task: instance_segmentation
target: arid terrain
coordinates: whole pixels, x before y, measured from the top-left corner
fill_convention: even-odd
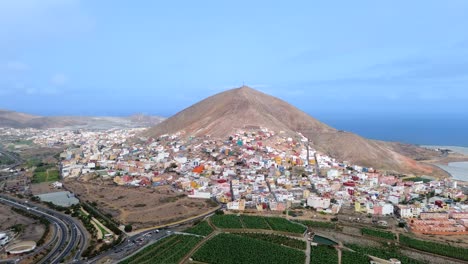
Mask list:
[[[0,127],[23,128],[34,128],[38,129],[57,128],[91,128],[96,129],[114,127],[142,127],[151,126],[160,123],[164,118],[153,116],[149,116],[138,114],[126,117],[104,117],[76,116],[40,116],[0,109]]]
[[[117,186],[110,183],[99,184],[72,180],[65,183],[66,188],[74,193],[83,201],[96,202],[99,209],[106,214],[110,214],[118,221],[124,224],[132,224],[135,230],[137,229],[165,224],[173,222],[201,214],[216,206],[210,203],[209,200],[200,200],[187,198],[184,194],[174,191],[170,186],[164,186],[156,188],[133,188]]]
[[[7,205],[0,204],[0,231],[8,230],[8,229],[15,225],[21,225],[23,230],[21,232],[19,236],[15,241],[20,241],[18,240],[26,241],[30,240],[35,241],[39,240],[43,234],[45,230],[44,226],[33,219],[28,218],[13,211]]]
[[[283,131],[294,138],[298,138],[298,132],[309,138],[312,147],[328,155],[343,161],[348,161],[358,165],[393,171],[400,173],[439,176],[448,176],[446,172],[434,166],[416,161],[418,157],[415,153],[422,155],[429,159],[438,156],[434,152],[412,145],[403,146],[398,143],[385,142],[366,139],[355,134],[335,129],[321,122],[290,104],[282,100],[247,87],[243,87],[226,91],[212,96],[195,104],[143,133],[147,137],[157,137],[164,134],[180,132],[185,132],[187,136],[196,135],[209,135],[216,137],[223,138],[247,126],[264,127],[277,132]]]

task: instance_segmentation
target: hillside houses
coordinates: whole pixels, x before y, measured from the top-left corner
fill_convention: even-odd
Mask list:
[[[240,131],[221,140],[208,137],[191,137],[184,134],[164,135],[156,139],[126,140],[138,134],[139,129],[119,130],[95,132],[85,131],[77,133],[61,132],[48,132],[41,136],[35,136],[34,141],[46,143],[55,142],[69,146],[60,156],[62,176],[66,179],[78,178],[88,174],[97,174],[111,180],[117,185],[136,187],[156,188],[163,185],[168,185],[194,199],[213,199],[225,204],[229,210],[283,211],[292,208],[310,207],[317,211],[333,214],[339,213],[342,207],[353,208],[355,212],[376,216],[389,216],[394,215],[403,219],[419,219],[412,222],[415,232],[428,232],[423,226],[428,226],[438,220],[421,218],[427,213],[455,212],[466,213],[468,208],[456,207],[456,201],[466,200],[466,196],[451,180],[420,182],[404,181],[398,177],[385,175],[373,169],[342,162],[314,150],[305,148],[307,140],[299,134],[296,138],[280,133],[275,133],[266,129],[257,129]],[[450,225],[443,232],[462,232],[468,220],[454,213],[455,218],[444,219],[442,225]]]

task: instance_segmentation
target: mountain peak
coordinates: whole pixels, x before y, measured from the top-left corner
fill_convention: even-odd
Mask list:
[[[243,85],[243,86],[226,91],[226,92],[230,92],[245,96],[249,97],[254,96],[259,94],[263,94],[263,93],[257,90],[245,85]]]
[[[156,137],[163,134],[170,134],[182,131],[194,136],[207,134],[216,137],[224,137],[233,133],[247,126],[251,126],[264,127],[274,131],[282,131],[297,135],[297,132],[305,128],[309,131],[321,132],[326,131],[335,131],[334,129],[322,123],[284,101],[272,96],[268,95],[246,86],[225,91],[212,96],[178,113],[157,126],[149,130],[146,134],[149,136]]]
[[[216,94],[203,100],[180,112],[154,127],[144,132],[143,136],[155,138],[164,134],[174,134],[178,132],[185,132],[186,136],[200,136],[209,135],[215,138],[224,138],[248,127],[262,127],[278,133],[283,132],[292,137],[296,136],[300,133],[308,138],[312,147],[340,160],[346,160],[362,166],[367,166],[404,172],[411,172],[429,174],[435,169],[421,164],[394,151],[391,146],[381,142],[366,139],[354,134],[341,132],[319,121],[288,103],[282,100],[258,91],[247,86],[243,86]]]

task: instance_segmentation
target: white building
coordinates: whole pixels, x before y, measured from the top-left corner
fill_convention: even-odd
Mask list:
[[[209,192],[202,192],[197,190],[193,190],[192,194],[188,195],[189,198],[195,198],[206,199],[210,199],[211,197],[211,193]]]
[[[399,206],[400,210],[400,214],[401,218],[414,218],[419,217],[420,213],[421,213],[421,209],[420,207],[410,206],[401,205]]]
[[[307,205],[315,209],[326,209],[330,207],[331,201],[329,198],[325,198],[316,196],[310,196],[307,200]]]
[[[4,233],[0,233],[0,246],[2,246],[6,245],[9,241],[9,236],[8,236]]]

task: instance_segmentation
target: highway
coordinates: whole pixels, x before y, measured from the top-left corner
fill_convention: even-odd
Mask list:
[[[47,263],[56,264],[60,263],[68,257],[75,248],[77,251],[74,255],[72,261],[76,263],[80,260],[81,254],[86,246],[86,237],[85,232],[81,226],[75,222],[75,220],[68,216],[40,206],[24,203],[21,201],[8,197],[0,196],[0,202],[12,207],[23,209],[37,215],[42,216],[49,220],[55,227],[57,229],[54,233],[55,237],[51,240],[58,240],[49,254],[37,263]]]
[[[13,164],[7,165],[7,167],[11,169],[16,167],[22,163],[22,160],[18,157],[14,156],[0,148],[0,154],[1,154],[16,162]]]
[[[128,237],[122,241],[122,243],[116,246],[109,250],[104,252],[97,256],[87,261],[86,263],[96,263],[101,260],[105,258],[110,258],[116,261],[119,260],[119,261],[135,253],[143,248],[148,245],[154,243],[159,240],[174,233],[175,231],[181,231],[177,229],[186,229],[181,227],[185,224],[204,219],[213,215],[214,215],[214,212],[206,212],[208,213],[199,216],[185,220],[179,221],[175,223],[165,225],[146,230],[132,236]]]
[[[110,250],[109,250],[86,262],[87,263],[97,263],[98,261],[107,257],[115,261],[119,261],[124,259],[129,256],[134,254],[145,247],[165,237],[176,231],[176,229],[165,229],[167,230],[148,231],[128,238],[124,240],[124,242]]]

